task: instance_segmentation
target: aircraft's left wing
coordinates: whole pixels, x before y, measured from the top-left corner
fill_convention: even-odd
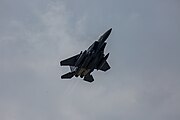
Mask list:
[[[109,70],[111,68],[107,62],[107,60],[102,67],[101,66],[100,70],[105,71]]]
[[[60,65],[63,66],[74,66],[75,64],[75,63],[80,55],[79,53],[78,55],[76,55],[67,59],[60,61]]]

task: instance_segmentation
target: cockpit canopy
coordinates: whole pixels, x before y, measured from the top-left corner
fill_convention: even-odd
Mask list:
[[[88,48],[88,52],[90,52],[94,50],[95,52],[97,50],[99,42],[97,41],[96,41]]]

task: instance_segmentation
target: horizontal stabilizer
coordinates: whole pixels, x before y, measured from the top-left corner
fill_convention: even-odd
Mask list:
[[[67,59],[61,61],[60,64],[62,66],[75,66],[75,64],[77,60],[80,55],[79,53],[78,55],[76,55]]]
[[[105,71],[106,71],[110,69],[109,63],[108,65],[107,60],[100,69],[100,70]]]
[[[93,76],[89,74],[88,74],[84,77],[84,81],[91,82],[95,81],[94,80]]]
[[[70,79],[74,76],[75,72],[70,72],[68,73],[67,73],[61,76],[62,79]]]

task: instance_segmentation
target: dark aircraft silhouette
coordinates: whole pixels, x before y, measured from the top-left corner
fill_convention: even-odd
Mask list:
[[[74,76],[76,77],[80,76],[82,78],[86,81],[91,82],[95,81],[94,80],[93,76],[91,74],[94,70],[95,69],[99,70],[106,71],[110,69],[110,67],[106,60],[108,59],[109,53],[105,55],[104,52],[105,47],[107,43],[105,42],[108,37],[110,34],[112,30],[112,28],[111,28],[102,35],[98,40],[99,41],[95,41],[88,49],[83,52],[81,50],[80,54],[78,54],[74,56],[67,59],[61,61],[60,64],[62,66],[70,66],[70,68],[71,72],[69,72],[61,76],[62,79],[70,79]]]

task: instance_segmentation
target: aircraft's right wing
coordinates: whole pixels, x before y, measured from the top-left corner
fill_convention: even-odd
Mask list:
[[[67,59],[61,61],[60,64],[62,66],[74,66],[75,64],[75,63],[80,55],[79,53],[78,55],[76,55]]]
[[[109,70],[110,68],[109,63],[108,65],[107,60],[102,67],[101,66],[100,70],[105,71]]]

